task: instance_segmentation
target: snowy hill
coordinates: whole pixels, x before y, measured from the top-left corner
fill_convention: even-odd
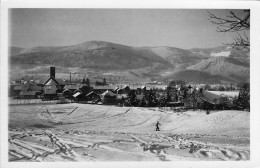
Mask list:
[[[205,111],[196,111],[176,112],[153,108],[122,107],[108,106],[100,105],[97,109],[97,105],[83,104],[56,104],[43,107],[33,105],[19,106],[10,106],[9,113],[9,137],[8,141],[9,157],[9,161],[39,161],[44,162],[67,161],[165,161],[207,161],[226,161],[250,160],[250,113],[245,111],[211,111],[208,116]],[[160,123],[160,131],[155,131],[155,125],[158,120]],[[78,109],[71,113],[76,106]],[[62,121],[62,125],[58,123]],[[48,108],[48,113],[45,108]]]
[[[248,80],[249,78],[250,71],[249,64],[247,61],[239,60],[234,58],[222,57],[214,57],[203,61],[198,64],[188,67],[188,69],[193,70],[200,70],[206,72],[208,72],[213,75],[220,75],[228,77],[235,79],[243,79]]]

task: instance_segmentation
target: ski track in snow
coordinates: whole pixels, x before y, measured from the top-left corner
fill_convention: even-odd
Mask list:
[[[94,150],[109,154],[114,153],[119,153],[130,154],[149,158],[152,160],[168,161],[173,160],[188,160],[186,159],[199,160],[203,159],[206,160],[246,160],[250,159],[250,151],[234,148],[222,147],[213,144],[193,141],[185,139],[183,136],[173,134],[169,136],[161,134],[152,134],[116,133],[107,135],[100,132],[93,132],[85,133],[76,131],[68,133],[56,130],[50,130],[39,134],[37,130],[33,130],[38,133],[21,133],[21,131],[17,131],[12,130],[13,135],[9,140],[9,153],[12,157],[11,161],[17,161],[26,159],[28,161],[98,161],[100,157],[91,151]],[[190,155],[190,157],[168,153],[168,151],[173,151],[176,150],[183,150]],[[130,146],[135,145],[135,149],[121,149],[116,146]],[[39,138],[41,143],[37,143]],[[150,139],[156,139],[156,142]],[[17,136],[19,135],[25,135],[23,136]],[[122,137],[118,137],[119,134]]]
[[[110,106],[106,107],[98,106],[100,109],[87,105],[93,108],[83,109],[83,105],[79,105],[79,108],[69,115],[66,115],[70,112],[63,113],[56,113],[49,110],[50,114],[44,111],[40,111],[32,114],[39,123],[46,122],[52,125],[62,120],[62,124],[56,124],[54,128],[38,128],[27,126],[21,128],[13,126],[9,128],[9,161],[34,161],[38,162],[61,161],[116,161],[120,160],[125,161],[148,161],[154,160],[161,161],[184,160],[250,160],[249,138],[242,133],[237,136],[236,128],[244,126],[246,130],[249,121],[245,121],[247,113],[230,111],[224,112],[216,112],[209,115],[203,114],[199,112],[166,113],[155,109],[151,110],[145,108],[125,107],[122,108]],[[157,120],[161,123],[161,127],[163,131],[158,132],[154,131]],[[230,135],[221,135],[223,128],[233,130],[233,132],[226,130]],[[210,130],[213,134],[208,133]],[[12,115],[17,115],[17,112]],[[21,122],[19,120],[14,122]]]

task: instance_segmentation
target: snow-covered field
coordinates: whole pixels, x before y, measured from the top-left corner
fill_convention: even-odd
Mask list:
[[[212,112],[208,115],[203,111],[171,112],[167,112],[162,109],[154,108],[122,107],[82,104],[54,104],[50,105],[22,105],[9,107],[9,160],[12,161],[146,161],[159,160],[163,161],[172,160],[250,160],[250,136],[249,138],[250,113],[243,111],[220,111]],[[158,120],[161,125],[161,131],[155,132],[155,124]]]
[[[223,52],[213,53],[213,52],[209,55],[217,57],[219,56],[223,56],[227,57],[231,55],[231,51],[221,51]]]
[[[238,98],[239,92],[240,91],[207,91],[217,95],[223,95],[231,97],[235,97],[236,95]]]

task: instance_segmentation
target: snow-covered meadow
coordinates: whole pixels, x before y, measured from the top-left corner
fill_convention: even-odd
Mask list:
[[[213,111],[208,115],[203,111],[196,111],[176,112],[155,108],[121,107],[100,105],[80,104],[54,104],[50,105],[13,105],[9,107],[9,160],[12,161],[146,161],[159,160],[163,161],[172,160],[250,160],[250,113],[245,111]],[[155,124],[159,120],[161,132],[155,131]]]

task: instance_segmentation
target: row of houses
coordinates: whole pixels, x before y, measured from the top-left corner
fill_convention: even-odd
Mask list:
[[[92,90],[95,93],[100,95],[106,91],[110,91],[116,94],[127,94],[132,90],[136,90],[137,94],[141,94],[142,90],[150,90],[151,88],[145,86],[137,85],[131,85],[133,86],[125,85],[106,85],[102,86],[98,85],[90,86],[82,83],[74,84],[67,83],[60,79],[58,79],[52,76],[50,76],[50,77],[44,80],[38,81],[29,80],[18,84],[14,84],[10,85],[10,95],[14,96],[18,96],[20,98],[38,98],[42,95],[46,96],[47,97],[53,97],[58,95],[56,94],[64,94],[64,96],[68,98],[72,96],[77,92],[81,93],[85,95],[89,94]]]
[[[46,81],[37,83],[34,81],[26,81],[20,84],[13,87],[13,91],[19,94],[20,98],[34,98],[41,95],[44,95],[48,97],[53,97],[58,95],[56,94],[61,94],[67,98],[74,98],[78,100],[90,100],[97,99],[98,95],[100,95],[100,97],[104,97],[105,94],[108,94],[111,98],[116,95],[117,99],[121,98],[125,98],[127,94],[131,91],[135,91],[136,96],[137,94],[137,99],[142,99],[146,91],[151,91],[149,90],[155,89],[146,86],[136,85],[132,86],[126,85],[115,85],[97,86],[95,85],[91,87],[85,84],[67,84],[63,81],[59,79],[53,77],[49,77]],[[212,99],[219,100],[221,96],[218,96],[207,91],[203,89],[203,94],[206,97],[215,97]],[[178,92],[176,101],[183,101],[183,92],[180,92],[181,87],[175,88]],[[189,85],[188,90],[189,95],[195,91],[199,91],[199,88],[194,88]],[[165,88],[156,92],[160,96],[166,96]]]
[[[158,99],[163,96],[166,97],[166,85],[152,85],[144,86],[146,85],[129,85],[125,84],[111,85],[98,85],[90,86],[86,84],[80,84],[82,83],[75,84],[67,83],[61,79],[55,78],[55,68],[52,67],[50,71],[50,77],[46,79],[39,81],[24,81],[23,83],[11,85],[11,92],[19,96],[19,98],[36,98],[53,99],[57,98],[62,97],[70,99],[77,101],[86,101],[97,102],[101,101],[105,104],[113,104],[122,103],[127,97],[127,96],[131,91],[135,93],[138,100],[142,100],[146,93],[152,90],[156,90],[156,96]],[[185,107],[190,108],[200,107],[205,105],[205,101],[211,104],[215,104],[220,103],[215,100],[220,100],[221,96],[209,92],[209,91],[202,89],[198,87],[193,87],[190,85],[183,89],[180,85],[173,88],[176,92],[173,104],[183,103]]]

